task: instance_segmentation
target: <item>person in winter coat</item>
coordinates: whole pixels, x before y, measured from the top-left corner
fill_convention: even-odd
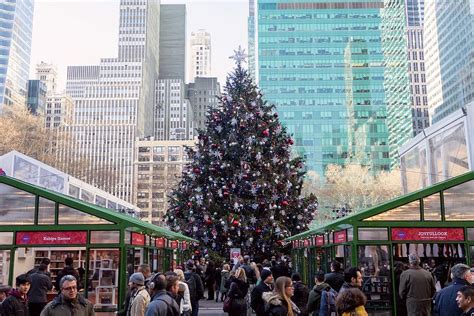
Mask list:
[[[406,270],[405,264],[399,261],[395,261],[397,262],[394,262],[394,271],[395,289],[396,293],[398,293],[400,285],[400,277],[402,273]],[[397,316],[407,316],[407,312],[406,301],[402,299],[399,295],[395,295],[395,303],[397,312]]]
[[[180,315],[187,315],[185,316],[191,315],[192,310],[192,306],[191,304],[189,287],[185,281],[184,272],[180,269],[175,269],[174,271],[176,274],[178,278],[179,282],[179,293],[182,297],[179,307],[180,307]]]
[[[95,316],[93,305],[81,295],[78,294],[77,278],[71,275],[66,275],[61,278],[59,285],[61,292],[49,303],[46,306],[41,313],[41,316],[62,316],[66,315],[83,316]]]
[[[228,314],[231,316],[239,316],[246,315],[247,310],[247,306],[246,297],[248,292],[249,286],[247,282],[245,271],[243,268],[238,268],[235,273],[235,277],[232,278],[231,284],[228,292],[228,296],[231,300],[230,310]]]
[[[272,292],[273,286],[273,278],[272,274],[270,270],[264,269],[261,274],[261,278],[262,282],[261,282],[252,290],[251,295],[251,308],[255,311],[257,316],[265,316],[265,303],[262,296],[264,292]]]
[[[265,308],[268,316],[300,316],[300,310],[296,305],[291,299],[294,290],[291,279],[289,277],[281,276],[276,280],[275,285],[273,292],[267,292],[263,293],[262,297],[265,302]]]
[[[11,290],[8,295],[10,295],[3,301],[2,306],[3,312],[5,316],[29,316],[28,303],[27,294],[30,288],[30,279],[26,274],[22,274],[16,277],[16,288]]]
[[[140,271],[131,275],[129,280],[130,294],[130,302],[129,309],[126,315],[129,316],[144,316],[147,307],[150,302],[150,296],[145,286],[145,277]]]
[[[74,276],[78,281],[76,282],[79,282],[79,274],[77,270],[73,267],[74,259],[71,257],[66,257],[65,260],[65,265],[63,269],[58,272],[56,279],[55,287],[58,292],[61,290],[60,285],[59,283],[63,276],[70,275]],[[81,283],[76,286],[81,287]]]
[[[162,274],[156,274],[151,280],[149,284],[149,288],[151,292],[152,299],[146,311],[145,316],[172,316],[179,315],[179,307],[172,295],[176,293],[168,293],[166,290],[168,286],[168,282],[166,277]]]
[[[222,277],[221,272],[221,265],[217,263],[214,271],[215,285],[214,283],[215,298],[215,302],[218,302],[220,292],[221,278]]]
[[[420,261],[419,256],[413,253],[409,255],[409,269],[403,272],[400,276],[400,281],[399,294],[402,299],[406,299],[407,311],[407,315],[427,316],[431,316],[431,310],[432,298],[436,291],[434,278],[431,273],[423,269],[419,265]],[[454,296],[454,304],[457,308],[455,300],[456,293]],[[450,316],[454,316],[456,314],[449,314]]]
[[[330,285],[330,287],[336,291],[337,292],[339,292],[344,282],[344,276],[341,270],[341,263],[337,261],[332,261],[330,266],[331,272],[326,274],[325,277],[325,282]]]
[[[319,315],[321,300],[321,293],[324,291],[329,291],[331,288],[329,284],[324,282],[325,280],[325,275],[323,271],[318,271],[315,278],[315,284],[316,284],[310,292],[307,304],[307,311],[309,315],[313,311],[312,316],[317,316]]]
[[[344,272],[344,282],[341,287],[338,293],[340,293],[350,288],[359,288],[359,290],[362,286],[362,280],[363,280],[361,271],[359,268],[355,267],[348,267]]]
[[[363,292],[357,288],[349,288],[337,295],[336,303],[336,307],[338,315],[345,316],[369,316],[364,307],[367,301],[367,299]]]
[[[298,272],[294,272],[296,273],[293,273],[291,279],[292,279],[294,291],[292,299],[295,304],[297,305],[300,311],[301,316],[308,316],[308,313],[306,308],[308,300],[309,293],[309,289],[308,288],[301,280],[301,276]]]
[[[208,291],[208,300],[214,300],[214,296],[215,276],[215,268],[213,260],[208,262],[205,272],[205,279],[206,283],[205,284]]]
[[[470,285],[472,274],[468,265],[462,264],[455,264],[451,269],[451,274],[453,275],[453,279],[452,283],[448,286],[437,292],[433,300],[434,305],[433,316],[453,316],[462,315],[463,311],[459,308],[456,301],[457,293],[462,287]]]
[[[221,302],[224,301],[225,298],[229,289],[227,286],[228,281],[230,277],[230,267],[228,264],[224,264],[221,273],[220,291],[221,295]]]
[[[53,286],[50,276],[46,274],[47,270],[47,264],[40,264],[37,270],[33,273],[29,275],[31,281],[31,285],[30,289],[28,293],[29,315],[32,316],[40,316],[41,311],[45,307],[48,302],[47,295],[48,291],[52,290]]]

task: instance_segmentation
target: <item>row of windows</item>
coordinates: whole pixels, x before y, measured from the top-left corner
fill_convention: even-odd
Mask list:
[[[280,36],[277,37],[273,36],[266,36],[262,35],[259,39],[259,44],[270,44],[293,43],[341,43],[343,44],[351,42],[352,43],[364,43],[364,45],[368,45],[365,43],[380,43],[381,41],[380,36],[366,36],[363,38],[355,38],[347,36],[296,36],[298,37]]]
[[[380,23],[365,23],[368,25],[356,25],[350,26],[350,23],[345,24],[337,23],[331,24],[327,23],[321,24],[302,24],[280,25],[259,25],[259,32],[297,32],[302,31],[306,32],[325,31],[329,32],[340,31],[379,31]]]
[[[332,19],[330,20],[339,19],[355,19],[359,20],[368,19],[380,19],[380,15],[376,13],[363,14],[357,13],[337,13],[333,14],[329,13],[328,14],[322,13],[305,13],[301,14],[295,13],[283,13],[277,14],[279,13],[274,14],[267,12],[262,12],[259,17],[262,20],[301,20],[312,19],[310,20],[319,19]]]

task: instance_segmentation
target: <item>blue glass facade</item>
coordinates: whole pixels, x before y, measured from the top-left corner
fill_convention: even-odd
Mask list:
[[[406,52],[406,43],[388,36],[382,37],[382,12],[384,8],[384,0],[368,0],[355,2],[335,0],[307,0],[300,2],[285,0],[258,0],[258,46],[258,80],[267,100],[277,105],[277,110],[288,131],[294,135],[297,152],[306,158],[308,168],[322,175],[328,164],[338,164],[359,163],[370,167],[375,172],[388,169],[396,157],[390,156],[389,131],[387,120],[387,77],[400,78],[396,73],[387,70],[391,67],[405,71],[405,79],[408,80],[406,70],[399,61],[407,56],[392,56],[393,64],[386,64],[383,45],[389,45],[386,53],[395,54]],[[407,86],[403,89],[393,86],[403,99],[404,114],[392,121],[396,125],[397,121],[408,119],[411,127],[411,118],[408,106],[408,81],[403,80],[398,84]],[[398,15],[404,16],[404,1],[394,1],[398,4]],[[399,106],[392,94],[392,113]],[[397,21],[397,28],[404,29],[404,19]],[[392,15],[394,10],[384,14]],[[392,45],[402,45],[398,49]]]
[[[47,94],[47,88],[45,83],[40,80],[28,80],[27,99],[27,106],[30,112],[37,115],[44,114],[47,100],[46,96]]]
[[[29,71],[31,48],[33,20],[34,0],[0,0],[0,111],[3,104],[12,105],[25,105]]]

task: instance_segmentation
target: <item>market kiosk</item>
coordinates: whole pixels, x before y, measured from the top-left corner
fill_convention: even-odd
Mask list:
[[[472,209],[474,202],[474,171],[465,174],[398,198],[391,201],[294,236],[287,239],[296,247],[293,252],[294,260],[298,261],[305,252],[311,254],[309,266],[299,272],[310,271],[314,273],[303,273],[307,283],[312,284],[315,270],[329,271],[329,262],[337,260],[344,264],[344,267],[357,266],[361,268],[363,279],[362,289],[368,297],[367,309],[370,315],[397,315],[397,308],[403,308],[397,301],[398,285],[396,281],[401,270],[393,269],[408,263],[408,254],[417,252],[424,268],[432,272],[436,277],[438,289],[444,287],[449,280],[450,268],[457,263],[466,263],[474,267],[474,213]]]
[[[5,176],[0,176],[0,284],[13,284],[16,276],[38,266],[43,258],[50,258],[49,270],[54,285],[58,273],[64,266],[65,258],[72,258],[74,267],[80,275],[79,286],[84,295],[92,302],[97,313],[109,313],[117,311],[125,297],[129,275],[135,272],[141,263],[149,263],[153,271],[166,271],[170,269],[176,252],[182,245],[195,240],[129,216],[94,205]],[[53,291],[50,295],[51,299],[58,291]]]

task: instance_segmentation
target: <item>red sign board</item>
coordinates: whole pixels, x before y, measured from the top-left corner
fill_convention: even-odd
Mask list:
[[[316,246],[323,246],[324,244],[324,236],[317,236],[316,239]]]
[[[132,232],[131,237],[131,244],[133,245],[144,246],[145,244],[145,235],[137,233]]]
[[[391,236],[393,241],[404,241],[408,240],[413,241],[464,241],[464,228],[392,228]]]
[[[334,243],[343,243],[347,241],[347,234],[346,230],[341,230],[343,231],[334,232]]]
[[[16,237],[16,244],[21,245],[85,245],[87,242],[87,232],[83,231],[73,231],[55,232],[17,232]]]
[[[177,249],[178,247],[178,241],[171,241],[171,248],[173,249]]]
[[[184,250],[188,249],[187,248],[187,242],[185,241],[184,240],[181,244],[181,248]]]
[[[306,239],[305,241],[304,239],[304,247],[309,247],[310,245],[310,240]]]
[[[155,244],[157,248],[164,248],[165,246],[165,239],[163,238],[157,238]]]

